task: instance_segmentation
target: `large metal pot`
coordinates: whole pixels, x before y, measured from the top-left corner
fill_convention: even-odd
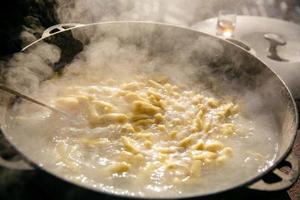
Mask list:
[[[296,135],[298,119],[295,103],[288,89],[278,76],[260,60],[242,48],[231,42],[183,27],[147,22],[106,22],[85,25],[81,24],[64,24],[51,27],[45,31],[42,38],[23,49],[24,55],[40,45],[44,41],[49,41],[61,48],[61,59],[53,66],[55,70],[63,68],[65,64],[71,61],[80,50],[87,44],[112,35],[119,38],[121,42],[132,44],[142,48],[147,48],[153,56],[160,56],[169,55],[175,52],[181,51],[186,59],[193,65],[207,64],[214,68],[214,73],[224,75],[235,84],[240,86],[235,89],[241,91],[246,88],[252,91],[262,92],[264,97],[263,104],[267,105],[267,109],[272,110],[272,114],[276,120],[280,134],[279,149],[274,164],[263,172],[244,181],[243,183],[235,184],[217,191],[213,190],[200,196],[211,195],[217,193],[242,187],[247,187],[253,189],[269,191],[279,190],[288,188],[297,180],[299,173],[299,167],[298,162],[290,152]],[[1,165],[16,169],[27,169],[38,168],[47,172],[63,180],[68,181],[63,177],[53,172],[48,168],[38,166],[38,160],[35,160],[21,148],[15,145],[10,136],[12,133],[6,127],[6,117],[10,112],[11,104],[5,104],[3,108],[1,128],[5,136],[24,158],[24,160],[14,161],[9,161],[2,158],[0,160]],[[279,181],[272,183],[267,183],[261,178],[268,173],[273,173],[280,177]],[[289,174],[284,173],[277,168],[278,164],[283,162],[288,163],[289,169]],[[80,44],[75,50],[72,45],[66,43],[66,41],[74,41],[73,37],[77,38],[76,44]],[[103,193],[103,191],[81,184],[73,182],[74,184]],[[225,69],[219,66],[227,63],[232,67]],[[192,51],[187,51],[191,46],[198,46]],[[197,48],[206,50],[197,51]],[[180,196],[177,198],[182,198],[187,196]]]

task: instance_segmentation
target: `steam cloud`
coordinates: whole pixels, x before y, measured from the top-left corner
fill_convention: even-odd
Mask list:
[[[57,14],[61,23],[89,23],[103,21],[119,20],[156,21],[188,26],[195,22],[195,20],[217,15],[213,10],[217,10],[227,5],[231,7],[234,5],[233,0],[229,1],[211,0],[207,1],[185,0],[168,0],[164,1],[158,0],[149,1],[145,0],[138,1],[130,0],[105,0],[101,1],[93,0],[71,0],[69,1],[57,0]],[[27,92],[36,90],[38,87],[38,82],[49,78],[53,72],[51,72],[52,65],[59,59],[59,49],[46,43],[27,53],[17,53],[8,63],[4,63],[5,67],[2,71],[2,76],[4,80],[10,87]],[[34,35],[25,30],[21,35],[24,44],[29,44],[37,39]],[[73,36],[83,41],[88,40],[96,32],[77,32]]]
[[[219,59],[222,55],[223,51],[222,45],[217,42],[212,41],[204,37],[200,38],[195,37],[195,33],[190,33],[191,38],[185,37],[184,32],[173,33],[172,29],[162,29],[158,26],[149,24],[144,25],[110,24],[104,24],[100,26],[90,27],[86,28],[84,32],[80,30],[73,30],[73,35],[78,39],[85,44],[84,50],[79,54],[75,58],[64,70],[64,75],[61,80],[56,83],[49,81],[53,84],[57,84],[57,87],[62,87],[64,84],[69,85],[77,84],[85,82],[84,77],[89,77],[89,80],[103,80],[112,78],[121,81],[129,81],[138,74],[154,75],[158,73],[166,75],[179,84],[187,84],[192,85],[195,81],[199,79],[198,75],[203,75],[209,73],[210,69],[206,66],[206,62]],[[198,47],[204,46],[207,47],[202,49]],[[174,43],[177,38],[178,42]],[[90,40],[86,41],[87,37]]]

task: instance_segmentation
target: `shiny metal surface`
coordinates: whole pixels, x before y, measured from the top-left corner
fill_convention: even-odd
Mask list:
[[[288,86],[292,93],[295,99],[300,99],[300,30],[300,26],[294,23],[272,18],[253,16],[246,16],[238,15],[235,34],[235,39],[240,40],[252,48],[256,52],[256,56],[261,59],[281,77]],[[212,35],[216,35],[216,28],[217,18],[211,18],[193,25],[192,28]],[[268,40],[265,39],[265,34],[270,34],[274,35],[268,39],[272,39],[272,43]]]

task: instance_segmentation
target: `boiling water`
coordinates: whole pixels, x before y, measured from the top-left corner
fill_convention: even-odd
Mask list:
[[[27,102],[14,107],[6,128],[10,138],[19,149],[32,160],[51,172],[74,182],[112,193],[148,197],[175,197],[209,193],[228,188],[234,185],[238,185],[252,178],[272,165],[275,158],[278,146],[278,131],[270,114],[266,110],[260,113],[252,112],[252,108],[242,96],[236,96],[233,101],[239,105],[239,112],[231,117],[226,121],[235,124],[235,133],[226,135],[210,133],[205,135],[201,133],[201,140],[217,140],[222,143],[224,147],[231,147],[232,155],[226,157],[225,161],[208,164],[204,160],[201,166],[201,171],[197,174],[197,178],[186,175],[179,169],[173,173],[167,172],[164,167],[157,166],[150,174],[146,169],[149,165],[138,168],[131,164],[135,168],[116,173],[108,172],[107,167],[114,162],[113,159],[126,151],[120,142],[120,126],[102,126],[91,127],[86,120],[86,116],[80,112],[75,112],[77,122],[71,121]],[[37,94],[43,94],[43,102],[54,103],[58,96],[64,95],[65,88],[72,86],[87,87],[96,89],[110,88],[111,93],[98,96],[101,100],[108,100],[110,95],[114,97],[121,87],[98,84],[100,80],[90,80],[83,76],[71,81],[64,82],[59,79],[49,81],[41,87]],[[177,100],[184,108],[180,115],[175,115],[183,120],[194,120],[196,111],[188,97],[200,94],[204,97],[205,101],[209,98],[215,98],[223,102],[223,98],[211,91],[201,89],[201,83],[196,86],[187,85],[182,90]],[[192,164],[187,151],[189,147],[181,146],[174,157],[170,156],[167,160],[172,160],[180,166],[184,165],[189,171]],[[77,142],[79,138],[87,137],[109,139],[110,143],[104,147],[95,145],[85,146]],[[153,143],[170,148],[173,144],[178,146],[176,139],[168,139],[156,133]],[[145,157],[145,163],[158,162],[154,157],[158,155],[155,151],[144,149],[137,144],[141,150],[140,154]],[[191,125],[178,125],[179,129],[174,128],[179,132],[178,140],[190,135],[189,129]],[[214,108],[206,112],[214,118]],[[148,130],[160,132],[152,125]],[[251,98],[261,98],[255,94],[251,94]],[[119,102],[115,100],[114,104],[123,105],[124,102]],[[222,156],[222,150],[216,152],[217,156]],[[174,115],[170,114],[167,119],[171,120]],[[140,90],[146,93],[149,88]],[[124,113],[128,111],[124,105]],[[192,113],[189,119],[187,113]],[[131,133],[126,136],[130,137]]]

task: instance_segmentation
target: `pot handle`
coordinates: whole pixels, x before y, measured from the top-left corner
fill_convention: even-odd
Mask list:
[[[268,183],[262,179],[255,183],[247,187],[251,188],[250,189],[266,191],[275,191],[287,189],[293,185],[297,180],[299,176],[299,162],[298,160],[293,153],[289,153],[291,154],[282,162],[288,163],[290,165],[284,165],[289,168],[289,169],[288,173],[285,173],[278,168],[280,167],[276,167],[271,173],[279,178],[279,180],[275,182],[271,183]]]
[[[256,54],[255,50],[250,47],[250,46],[243,42],[239,40],[231,38],[227,38],[226,40],[240,47],[245,50],[254,55],[256,55]]]
[[[76,23],[68,23],[64,24],[58,24],[50,27],[45,30],[42,35],[41,39],[44,39],[45,38],[61,32],[65,31],[79,27],[84,26],[84,24]]]
[[[54,25],[50,27],[45,30],[40,38],[32,43],[24,47],[21,51],[23,51],[25,50],[36,43],[46,38],[61,32],[67,31],[78,27],[85,26],[85,24],[75,23],[66,23],[64,24],[60,24]]]
[[[18,160],[12,161],[7,160],[0,156],[0,166],[10,169],[17,170],[34,170],[34,169],[29,163],[22,159],[22,158]]]

